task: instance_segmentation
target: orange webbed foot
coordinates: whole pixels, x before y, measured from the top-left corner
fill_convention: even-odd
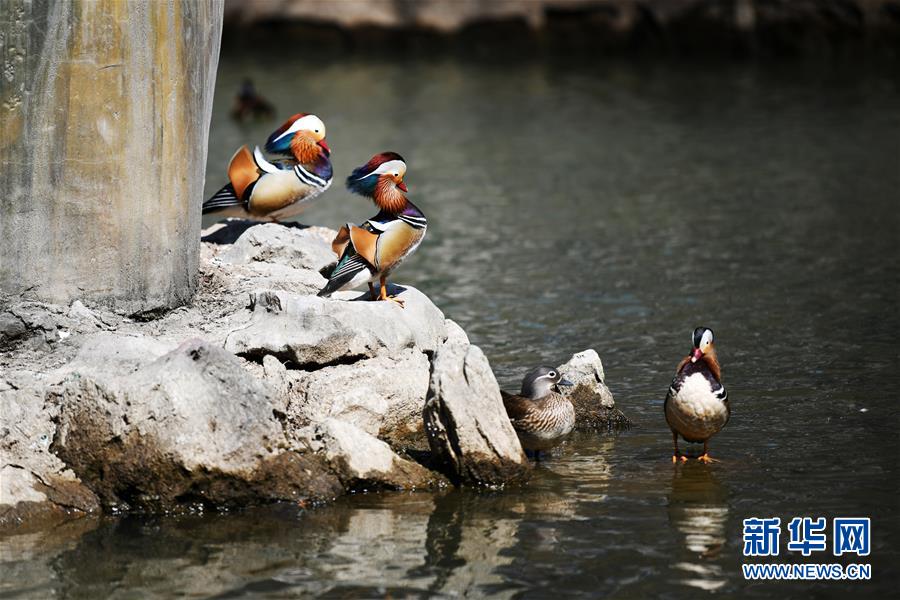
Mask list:
[[[404,301],[392,295],[388,295],[386,282],[382,280],[380,288],[380,292],[377,301],[387,301],[389,300],[398,304],[401,308],[405,308],[405,304]]]
[[[708,464],[715,462],[719,462],[718,460],[714,459],[711,457],[706,453],[703,454],[696,459],[699,461]]]
[[[679,461],[683,462],[687,462],[688,458],[682,454],[678,453],[679,454],[673,454],[672,459],[672,463],[676,465]]]

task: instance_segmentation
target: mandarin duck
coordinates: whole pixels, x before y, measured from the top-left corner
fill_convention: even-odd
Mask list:
[[[721,372],[714,345],[713,331],[705,327],[696,327],[692,337],[693,347],[691,353],[680,362],[664,403],[665,418],[673,434],[673,463],[679,460],[686,461],[687,457],[681,454],[678,447],[678,434],[688,442],[704,444],[702,455],[697,458],[703,462],[713,462],[708,453],[708,440],[725,426],[731,414],[726,390],[721,382]]]
[[[348,223],[342,227],[332,244],[332,248],[339,258],[327,284],[317,295],[327,297],[337,291],[348,289],[367,283],[373,300],[393,300],[403,308],[403,300],[387,294],[387,276],[414,252],[425,236],[427,221],[424,214],[404,195],[409,191],[403,181],[407,167],[402,157],[395,152],[385,152],[374,156],[364,165],[354,170],[347,180],[347,186],[350,191],[372,199],[380,212],[360,226]],[[376,298],[373,281],[380,280],[380,293]]]
[[[523,448],[535,452],[538,458],[540,450],[548,450],[559,444],[573,429],[575,424],[575,411],[572,402],[560,393],[559,386],[572,386],[554,367],[538,367],[529,371],[523,379],[520,395],[514,395],[501,391],[504,406]]]
[[[252,80],[247,77],[242,83],[238,93],[235,98],[231,113],[232,118],[238,121],[243,121],[249,118],[271,118],[275,111],[274,106],[257,92]]]
[[[330,150],[325,140],[325,124],[315,115],[299,113],[293,116],[270,135],[264,148],[269,153],[288,157],[269,163],[257,146],[252,154],[245,144],[233,155],[228,168],[229,182],[203,204],[202,214],[212,213],[264,221],[280,221],[301,213],[315,197],[328,189],[332,180],[332,166],[329,158]]]

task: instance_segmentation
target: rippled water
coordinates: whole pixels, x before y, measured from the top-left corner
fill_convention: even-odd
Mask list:
[[[889,70],[859,66],[646,63],[620,61],[580,66],[563,59],[524,64],[444,60],[297,61],[222,57],[206,181],[209,193],[221,184],[225,163],[239,143],[264,141],[273,123],[237,126],[226,118],[231,95],[247,73],[284,113],[317,112],[326,122],[338,177],[382,150],[397,150],[408,160],[411,197],[429,217],[429,236],[396,279],[420,287],[484,349],[504,387],[515,388],[524,369],[539,363],[556,364],[589,346],[600,352],[615,399],[636,426],[619,434],[578,434],[551,459],[541,463],[528,486],[500,493],[464,491],[356,496],[308,513],[281,507],[220,516],[83,520],[46,532],[3,540],[2,595],[96,597],[286,597],[461,596],[702,597],[714,591],[731,597],[887,596],[898,574],[900,538],[898,301],[900,297],[900,86]],[[871,582],[746,583],[741,576],[741,519],[756,516],[871,516],[873,521]],[[721,463],[673,465],[661,403],[676,364],[689,348],[691,329],[700,323],[714,328],[733,410],[731,421],[710,447]],[[334,226],[374,215],[373,207],[336,185],[301,221]],[[803,559],[781,548],[784,562],[846,562],[827,553]]]

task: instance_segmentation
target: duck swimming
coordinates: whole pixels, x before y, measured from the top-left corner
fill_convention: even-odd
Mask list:
[[[556,446],[573,430],[575,423],[575,411],[572,402],[560,393],[558,386],[572,386],[555,368],[542,366],[530,370],[523,379],[520,396],[501,392],[505,409],[524,449],[538,453],[542,450],[548,450]]]
[[[703,454],[697,458],[703,462],[713,462],[708,453],[708,440],[721,430],[729,420],[730,412],[727,393],[721,382],[721,372],[714,345],[713,331],[705,327],[696,327],[692,337],[693,347],[691,353],[680,362],[664,403],[664,409],[666,420],[672,432],[674,448],[672,462],[686,461],[687,457],[680,453],[678,446],[679,434],[688,442],[704,443]]]
[[[248,78],[243,80],[238,93],[235,98],[231,113],[232,119],[242,122],[248,119],[254,118],[259,119],[263,118],[268,119],[273,117],[275,110],[273,105],[258,93],[252,81]]]

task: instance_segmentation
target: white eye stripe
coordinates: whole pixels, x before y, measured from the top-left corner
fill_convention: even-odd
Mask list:
[[[295,121],[287,130],[278,137],[275,141],[279,140],[298,131],[305,130],[319,132],[325,137],[325,124],[315,115],[307,115]]]
[[[398,175],[399,176],[405,175],[406,171],[406,164],[401,160],[391,160],[380,165],[373,171],[357,179],[364,179],[374,174],[379,175],[385,174],[390,172]]]
[[[713,334],[711,330],[707,329],[703,334],[701,338],[700,346],[702,347],[713,342]]]

